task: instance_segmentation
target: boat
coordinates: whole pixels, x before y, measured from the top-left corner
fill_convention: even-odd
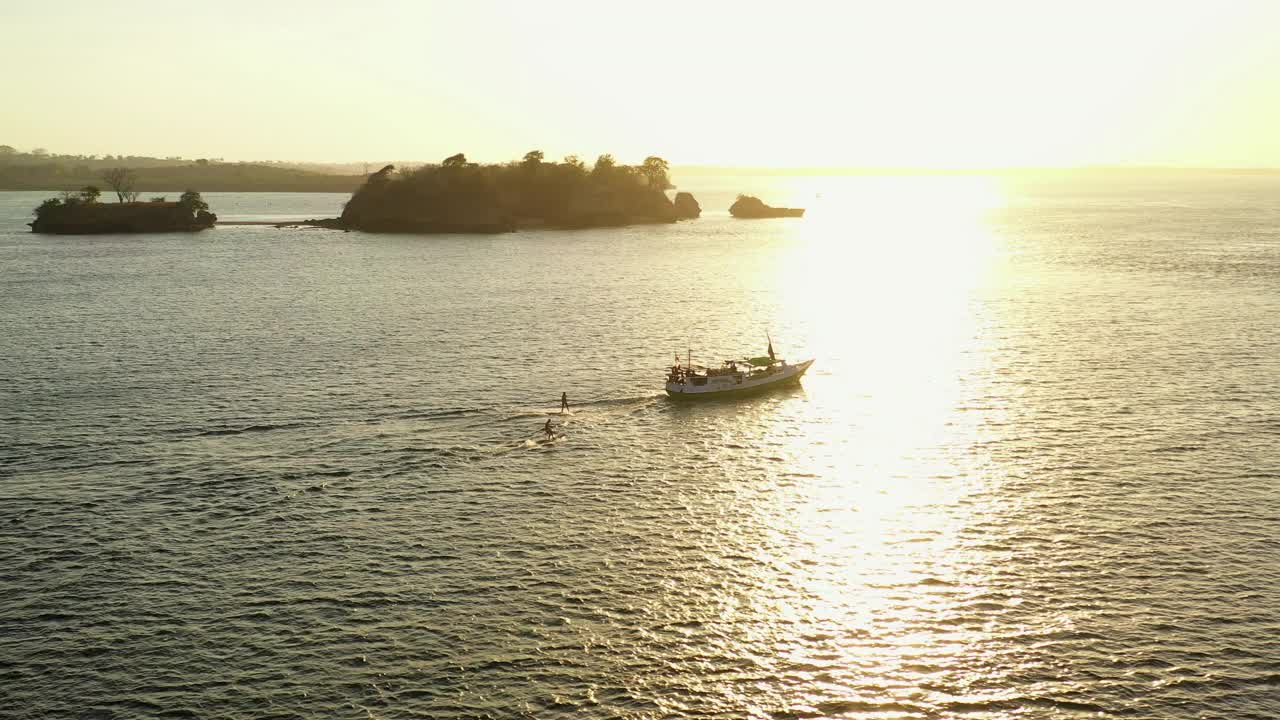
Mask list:
[[[690,361],[691,351],[682,365],[677,355],[677,363],[671,367],[666,380],[665,390],[672,399],[693,400],[734,397],[756,394],[798,382],[813,363],[814,359],[792,364],[775,356],[770,339],[768,355],[742,359],[725,360],[718,369],[695,365]]]

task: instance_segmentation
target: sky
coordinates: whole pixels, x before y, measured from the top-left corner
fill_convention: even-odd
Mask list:
[[[478,161],[507,161],[539,148],[550,158],[609,153],[628,163],[655,153],[676,164],[795,167],[1004,167],[1136,164],[1280,168],[1280,2],[1174,0],[897,2],[611,2],[370,0],[339,3],[244,0],[183,4],[121,0],[4,0],[0,19],[0,144],[55,152],[303,161],[436,160],[459,151]]]

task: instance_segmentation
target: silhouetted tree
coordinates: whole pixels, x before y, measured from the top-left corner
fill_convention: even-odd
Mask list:
[[[202,198],[199,192],[189,189],[180,196],[179,204],[189,209],[193,212],[204,211],[208,210],[208,204]]]
[[[467,160],[465,154],[459,153],[446,158],[442,163],[443,167],[452,168],[467,166]]]
[[[602,154],[597,159],[592,170],[592,175],[598,177],[603,177],[612,173],[616,166],[616,162],[614,158],[611,154]]]
[[[92,203],[97,202],[101,194],[101,191],[97,186],[90,185],[83,188],[80,192],[80,197],[83,202],[88,203]]]
[[[117,194],[118,202],[135,201],[139,193],[134,189],[137,181],[136,173],[127,168],[118,167],[105,170],[101,173],[104,182]]]
[[[62,202],[60,198],[56,197],[51,197],[43,201],[38,207],[34,209],[33,213],[38,217],[45,213],[62,206]]]
[[[663,159],[656,156],[649,156],[644,161],[641,167],[640,172],[646,179],[651,187],[661,190],[666,190],[674,186],[670,183],[668,172],[669,164]]]
[[[527,168],[535,168],[540,165],[541,165],[544,160],[544,153],[540,150],[534,150],[525,154],[522,163]]]

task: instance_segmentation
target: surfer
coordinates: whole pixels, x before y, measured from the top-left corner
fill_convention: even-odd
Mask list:
[[[548,419],[545,424],[543,430],[545,434],[548,441],[552,440],[554,437],[554,430],[552,425],[552,421]]]
[[[569,405],[567,398],[567,392],[562,392],[561,401],[561,413],[568,411]]]

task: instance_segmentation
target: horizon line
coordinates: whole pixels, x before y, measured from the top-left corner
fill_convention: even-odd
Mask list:
[[[1255,172],[1280,172],[1280,166],[1262,165],[1255,166],[1233,165],[1152,164],[1128,164],[1042,165],[946,166],[894,165],[859,166],[855,165],[808,165],[786,166],[752,165],[728,165],[703,163],[673,164],[670,169],[703,170],[766,171],[809,171],[830,172],[885,173],[970,173],[1052,171],[1168,171]]]
[[[1218,165],[1175,163],[1099,163],[1077,164],[934,166],[924,165],[781,165],[702,162],[681,163],[668,161],[670,171],[759,173],[820,174],[979,174],[1033,172],[1110,171],[1215,172],[1266,173],[1280,172],[1280,165]],[[273,164],[329,166],[390,164],[418,166],[439,165],[440,161],[406,159],[348,160],[227,159],[221,158],[212,161],[216,164],[268,165]],[[184,161],[194,163],[201,159],[178,156],[124,155],[141,159]],[[84,157],[71,153],[49,153],[49,159]],[[479,162],[480,165],[504,165],[518,160]],[[18,151],[25,155],[31,151]]]

